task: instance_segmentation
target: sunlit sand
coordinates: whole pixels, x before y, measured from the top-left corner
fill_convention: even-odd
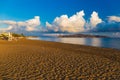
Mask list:
[[[22,40],[14,41],[0,41],[0,80],[70,80],[83,80],[81,79],[88,80],[98,80],[96,79],[105,80],[119,80],[120,78],[120,50],[109,49],[92,47],[77,45],[66,44],[54,42],[40,41],[21,39]]]

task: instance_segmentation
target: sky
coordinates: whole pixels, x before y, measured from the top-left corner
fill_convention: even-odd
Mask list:
[[[43,31],[50,32],[48,31],[57,32],[75,32],[94,31],[120,31],[120,5],[119,7],[120,0],[0,0],[0,31],[24,31]]]

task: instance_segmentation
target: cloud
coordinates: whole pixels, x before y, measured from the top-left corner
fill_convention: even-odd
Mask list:
[[[33,19],[27,20],[26,23],[27,28],[25,29],[28,31],[32,31],[37,30],[36,27],[37,26],[41,25],[40,24],[40,20],[39,16],[35,16],[35,18]]]
[[[102,22],[102,19],[100,19],[97,12],[93,11],[92,15],[91,13],[90,24],[92,28],[96,27],[96,25]]]
[[[5,21],[0,21],[0,23],[2,23],[11,25],[15,25],[18,24],[14,21],[4,20]]]
[[[119,32],[120,30],[120,17],[116,16],[109,16],[107,21],[106,22],[102,21],[102,23],[100,23],[97,25],[96,26],[93,30],[92,28],[91,31],[102,32]]]
[[[99,24],[95,27],[96,28],[89,30],[93,32],[93,31],[98,32],[119,32],[120,30],[120,22],[113,22],[115,23],[109,22],[103,22]]]
[[[101,18],[100,19],[97,12],[93,11],[91,15],[90,20],[85,20],[84,17],[85,14],[83,10],[79,12],[78,12],[72,16],[70,17],[66,16],[68,15],[63,15],[59,17],[56,17],[53,22],[52,24],[51,24],[47,22],[46,23],[47,28],[50,30],[52,30],[58,32],[56,31],[65,32],[82,32],[93,29],[94,28],[99,24],[103,22]]]
[[[0,24],[2,27],[1,26],[0,31],[9,31],[24,33],[24,32],[27,33],[28,31],[32,33],[39,32],[74,32],[72,33],[91,31],[99,31],[97,32],[103,31],[101,32],[106,31],[120,31],[120,17],[116,16],[110,16],[108,17],[108,21],[104,21],[99,17],[98,12],[93,11],[89,19],[87,20],[84,19],[85,14],[83,10],[81,11],[80,11],[73,15],[69,17],[67,16],[69,15],[61,15],[60,17],[56,17],[53,21],[52,23],[46,22],[46,26],[43,27],[39,25],[41,24],[40,17],[38,16],[36,16],[32,19],[31,19],[24,21],[20,21],[16,22],[18,21],[6,20],[0,20]],[[3,24],[7,24],[5,25],[1,25]],[[6,25],[7,25],[7,29],[6,26]]]
[[[108,20],[111,21],[120,22],[120,17],[116,16],[108,16]]]
[[[0,28],[0,31],[4,31],[2,32],[10,30],[14,27],[10,26],[6,28]]]
[[[21,30],[26,31],[35,31],[39,29],[36,27],[40,25],[40,17],[38,16],[36,16],[32,19],[30,19],[26,21],[22,21],[18,22],[9,20],[6,20],[0,21],[0,24],[7,24],[8,26],[8,28],[4,28],[0,29],[1,30],[8,31],[6,30],[19,31]]]
[[[86,20],[85,22],[84,16],[85,14],[83,10],[79,12],[78,12],[72,16],[70,17],[66,16],[68,15],[63,15],[59,17],[56,17],[53,22],[52,24],[51,24],[47,22],[46,23],[47,28],[50,30],[58,31],[67,32],[79,32],[84,31],[84,27]]]
[[[48,22],[46,22],[47,29],[52,29],[52,25]]]

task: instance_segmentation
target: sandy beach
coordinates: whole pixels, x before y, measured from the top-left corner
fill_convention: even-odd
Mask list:
[[[78,45],[68,44],[53,42],[44,41],[36,40],[32,40],[20,39],[22,40],[14,41],[6,41],[0,40],[0,80],[119,80],[120,78],[120,50],[111,49],[105,48],[101,48],[93,47]]]

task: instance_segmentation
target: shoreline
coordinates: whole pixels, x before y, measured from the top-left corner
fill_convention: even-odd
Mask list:
[[[94,48],[98,48],[107,49],[116,50],[120,51],[120,49],[114,48],[103,47],[95,46],[86,45],[78,44],[67,43],[59,42],[55,41],[57,42],[53,41],[42,40],[34,39],[28,39],[31,38],[40,38],[38,37],[23,37],[25,38],[21,38],[17,40],[10,41],[4,40],[0,40],[0,42],[11,42],[22,41],[20,40],[25,41],[37,41],[42,42],[40,41],[45,42],[55,43],[68,45],[73,46],[71,45],[82,46]]]
[[[78,42],[79,43],[69,42],[63,42],[60,40],[56,41],[52,40],[54,41],[50,40],[42,40],[44,41],[56,42],[69,44],[82,45],[94,47],[107,48],[113,49],[120,50],[120,48],[119,47],[115,47],[103,46],[95,45],[85,44],[81,44]],[[42,37],[31,37],[26,39],[33,40],[41,40],[40,38]],[[70,38],[78,38],[79,40],[79,37],[54,37],[55,38],[59,38],[57,39],[62,38],[64,41],[64,38],[69,39]],[[104,39],[120,39],[120,38],[101,38]],[[100,39],[98,38],[85,38],[88,39]],[[80,39],[82,39],[81,37]],[[70,40],[68,40],[68,41],[69,41]]]

